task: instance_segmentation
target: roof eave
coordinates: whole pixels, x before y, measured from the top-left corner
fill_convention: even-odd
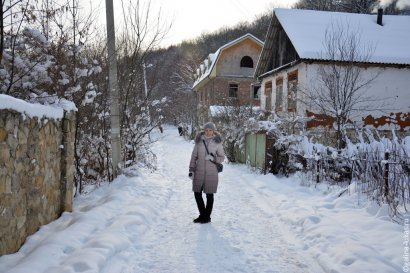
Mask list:
[[[302,61],[303,60],[300,59],[296,60],[281,66],[269,71],[265,72],[265,73],[258,76],[257,79],[260,80],[266,77],[276,73],[283,70],[294,66],[302,62]]]

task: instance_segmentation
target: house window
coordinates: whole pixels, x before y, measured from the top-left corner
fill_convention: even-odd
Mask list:
[[[244,56],[241,60],[240,63],[240,67],[242,67],[253,68],[254,66],[252,58],[248,56]]]
[[[283,78],[280,78],[276,80],[276,101],[275,108],[276,112],[281,111],[282,111],[283,101]]]
[[[265,83],[265,92],[264,90],[265,98],[265,110],[267,111],[271,111],[272,106],[271,103],[272,84],[272,83],[273,82],[269,82]]]
[[[297,89],[298,79],[297,71],[295,71],[288,74],[288,112],[296,112],[297,93]]]
[[[261,86],[259,85],[255,85],[257,86],[253,86],[253,99],[259,100],[260,98],[260,90]]]
[[[230,83],[232,84],[229,84],[229,97],[232,98],[237,98],[238,96],[238,84],[234,83]]]

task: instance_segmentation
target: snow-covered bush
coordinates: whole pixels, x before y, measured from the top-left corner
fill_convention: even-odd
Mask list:
[[[109,133],[107,129],[99,126],[107,121],[98,122],[100,114],[108,111],[106,105],[97,97],[107,97],[101,95],[106,86],[106,78],[101,74],[104,60],[101,56],[101,52],[94,51],[90,46],[86,47],[84,43],[86,38],[89,34],[89,23],[82,23],[76,12],[78,1],[71,2],[73,5],[59,5],[50,2],[47,6],[42,6],[41,1],[35,2],[26,0],[11,1],[2,18],[7,26],[4,30],[4,42],[1,49],[0,76],[0,93],[7,94],[27,101],[45,104],[53,104],[66,99],[75,103],[77,107],[77,123],[75,145],[75,157],[76,171],[75,178],[76,188],[81,190],[83,181],[89,178],[96,181],[107,175],[107,171],[102,170],[108,166],[106,153],[110,149],[107,146]]]
[[[105,37],[92,38],[92,15],[80,17],[78,11],[81,1],[75,0],[61,4],[47,1],[45,6],[44,1],[12,0],[6,7],[1,21],[5,23],[0,52],[0,93],[8,94],[28,101],[49,104],[66,99],[74,102],[78,109],[75,148],[75,184],[79,193],[85,183],[98,183],[103,180],[112,179],[111,153],[110,115],[107,61],[105,43],[100,43]],[[162,116],[161,109],[166,100],[153,100],[144,95],[144,84],[141,66],[146,54],[145,49],[146,42],[142,38],[137,45],[134,39],[124,35],[122,45],[132,45],[139,49],[121,50],[118,73],[119,77],[120,108],[122,153],[124,165],[139,162],[153,163],[153,155],[146,151],[151,140],[147,137],[149,132],[161,124]],[[155,44],[151,44],[146,46],[150,48]]]
[[[410,137],[400,139],[392,132],[392,138],[380,137],[376,131],[372,132],[368,130],[358,130],[355,142],[346,137],[346,148],[338,149],[315,142],[308,136],[307,132],[296,135],[290,134],[285,134],[281,127],[283,120],[276,118],[253,125],[254,130],[266,129],[269,134],[276,136],[274,147],[275,153],[270,172],[286,174],[301,172],[313,183],[325,182],[330,183],[350,183],[355,182],[356,190],[371,199],[379,203],[387,203],[390,208],[391,216],[399,215],[406,210],[406,206],[410,203]]]
[[[150,160],[156,157],[155,156],[150,149],[152,142],[149,135],[153,129],[157,129],[161,126],[163,118],[162,113],[162,107],[166,102],[166,97],[161,100],[154,100],[150,105],[149,110],[144,107],[145,103],[144,101],[136,101],[134,107],[127,110],[125,116],[129,125],[123,127],[122,134],[122,144],[124,157],[125,167],[127,167],[138,162],[145,162],[147,167],[155,169],[155,160]]]
[[[245,127],[247,132],[257,132],[264,131],[276,140],[272,147],[267,147],[272,157],[269,168],[270,173],[288,175],[294,173],[303,173],[303,177],[314,184],[319,182],[348,184],[355,183],[357,191],[380,204],[385,203],[389,205],[391,215],[395,216],[407,211],[406,206],[410,204],[410,136],[401,139],[392,132],[392,138],[380,137],[377,131],[364,130],[356,130],[355,141],[345,137],[346,146],[343,150],[314,141],[307,131],[302,131],[297,134],[289,134],[289,119],[280,118],[274,114],[269,116],[265,120],[249,119]]]
[[[245,136],[246,130],[244,130],[244,126],[252,126],[253,120],[260,113],[254,110],[251,111],[249,106],[238,105],[234,106],[213,106],[211,115],[213,120],[216,124],[217,130],[221,133],[223,140],[224,148],[227,159],[231,162],[238,162],[238,154],[242,149],[244,145],[245,141]]]

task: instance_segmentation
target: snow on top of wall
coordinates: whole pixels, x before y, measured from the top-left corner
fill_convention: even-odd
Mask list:
[[[0,94],[0,109],[11,109],[26,115],[30,117],[40,117],[38,118],[44,117],[57,119],[61,119],[63,116],[63,110],[70,111],[78,111],[74,103],[61,98],[58,103],[51,105],[46,105],[29,103],[20,99],[15,98],[7,95]]]
[[[365,52],[367,47],[373,47],[374,51],[369,61],[374,63],[405,64],[410,64],[410,16],[396,15],[383,15],[382,20],[383,27],[377,23],[377,14],[361,14],[291,9],[275,9],[274,13],[284,29],[301,59],[325,59],[322,55],[327,53],[324,46],[326,30],[331,31],[332,24],[348,26],[351,33],[356,33],[359,35],[362,48]]]

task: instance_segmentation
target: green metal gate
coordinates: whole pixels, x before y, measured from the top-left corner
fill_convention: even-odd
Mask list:
[[[247,134],[246,137],[245,153],[246,155],[246,164],[247,164],[264,171],[266,170],[266,133],[260,132],[262,133],[251,134]]]

